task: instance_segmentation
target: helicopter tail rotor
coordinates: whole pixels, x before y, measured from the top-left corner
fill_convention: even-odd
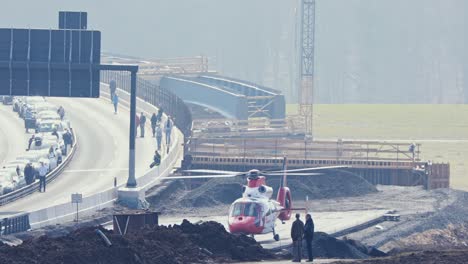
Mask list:
[[[288,220],[291,218],[292,210],[292,198],[290,189],[287,187],[281,187],[278,192],[277,199],[277,200],[283,208],[281,212],[278,216],[278,218],[282,221]]]

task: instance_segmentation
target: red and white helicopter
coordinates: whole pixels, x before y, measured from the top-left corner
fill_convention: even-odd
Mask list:
[[[231,233],[240,233],[250,235],[273,233],[273,237],[277,242],[279,239],[279,235],[275,233],[276,219],[278,219],[282,222],[289,220],[294,210],[307,210],[304,208],[293,208],[293,203],[291,191],[287,186],[287,175],[307,176],[318,175],[322,173],[311,173],[311,171],[319,171],[344,168],[343,166],[320,167],[286,170],[286,158],[284,158],[283,165],[283,170],[279,171],[264,172],[257,170],[251,170],[247,172],[240,172],[213,170],[186,170],[183,172],[198,173],[215,173],[219,175],[182,176],[168,177],[165,180],[178,179],[211,178],[219,178],[243,176],[247,176],[247,185],[243,186],[243,190],[242,197],[234,201],[231,206],[229,211],[228,226]],[[266,176],[282,176],[276,199],[272,199],[273,188],[266,185]]]

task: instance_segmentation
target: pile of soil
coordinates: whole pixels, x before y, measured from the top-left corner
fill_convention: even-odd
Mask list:
[[[264,259],[275,259],[274,254],[264,249],[252,238],[242,235],[229,234],[220,223],[208,222],[196,225],[184,220],[181,225],[176,225],[167,227],[163,226],[152,228],[145,228],[140,231],[122,236],[115,234],[100,227],[99,228],[108,238],[112,244],[109,248],[97,233],[95,227],[79,229],[63,237],[52,238],[45,236],[35,239],[25,241],[19,246],[11,247],[4,244],[0,245],[0,263],[56,263],[79,264],[83,263],[118,264],[175,263],[223,263],[235,261],[258,261]]]
[[[191,208],[210,207],[218,205],[228,205],[238,198],[242,197],[242,186],[246,184],[246,180],[240,177],[234,178],[218,178],[209,180],[194,188],[190,186],[191,182],[184,180],[169,182],[167,188],[159,191],[154,195],[150,195],[147,199],[153,208],[159,211],[165,212],[169,212],[174,208]],[[294,200],[316,199],[358,196],[364,195],[378,191],[376,187],[359,176],[336,173],[332,175],[320,175],[308,177],[298,176],[292,176],[288,177],[288,186],[292,191],[292,195]],[[267,184],[275,189],[274,198],[279,187],[280,181],[279,177],[271,177],[267,179]]]
[[[313,251],[314,257],[325,258],[357,259],[366,259],[372,257],[382,257],[388,255],[383,252],[373,247],[366,246],[358,241],[350,239],[338,239],[329,235],[325,233],[319,232],[314,233],[313,247]]]
[[[430,229],[420,233],[415,233],[407,237],[403,238],[398,241],[398,247],[396,247],[388,253],[392,254],[404,252],[409,250],[413,251],[418,250],[429,250],[452,249],[468,249],[468,223],[463,224],[457,225],[450,224],[444,229]]]
[[[389,257],[355,261],[345,261],[334,262],[331,264],[417,264],[463,264],[467,263],[468,257],[468,250],[451,250],[449,251],[426,251],[407,253],[402,254]]]
[[[312,250],[313,252],[314,258],[323,258],[330,259],[328,258],[343,259],[365,259],[373,257],[383,257],[388,255],[381,251],[375,248],[367,246],[355,240],[349,239],[338,239],[327,234],[322,232],[314,232],[313,246]],[[307,250],[305,241],[303,241],[302,253],[304,258],[307,258]],[[290,252],[292,252],[292,245],[289,249]]]

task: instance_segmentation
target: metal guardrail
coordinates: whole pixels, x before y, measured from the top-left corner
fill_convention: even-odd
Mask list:
[[[29,220],[29,214],[23,214],[14,217],[6,218],[0,221],[0,236],[3,235],[7,235],[20,232],[26,231],[31,228]]]
[[[142,78],[137,78],[137,97],[152,105],[163,109],[165,113],[169,114],[175,125],[184,135],[186,140],[191,136],[192,128],[192,116],[190,110],[183,100],[170,91]],[[112,71],[101,71],[101,82],[109,84],[111,80],[116,81],[116,86],[125,91],[130,93],[130,75],[128,72]]]
[[[13,202],[21,198],[31,194],[39,190],[39,181],[35,181],[34,183],[0,196],[0,206]],[[75,142],[71,149],[69,154],[62,162],[62,163],[49,173],[46,177],[46,182],[49,183],[56,179],[71,161],[75,153],[78,146],[77,141],[77,137],[74,133]]]
[[[330,236],[335,237],[340,237],[348,235],[365,229],[376,225],[385,221],[385,220],[384,216],[379,216],[364,223],[360,224],[341,230],[335,232],[330,234]]]

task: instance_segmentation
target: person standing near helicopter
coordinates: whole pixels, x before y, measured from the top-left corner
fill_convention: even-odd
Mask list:
[[[310,262],[314,261],[313,260],[312,243],[314,234],[314,223],[311,214],[307,214],[306,217],[306,222],[304,228],[304,239],[306,240],[306,244],[308,256],[308,261]]]
[[[293,241],[293,262],[301,262],[302,252],[302,240],[304,233],[304,224],[300,219],[300,214],[296,214],[296,219],[293,223],[291,230],[291,237]]]

